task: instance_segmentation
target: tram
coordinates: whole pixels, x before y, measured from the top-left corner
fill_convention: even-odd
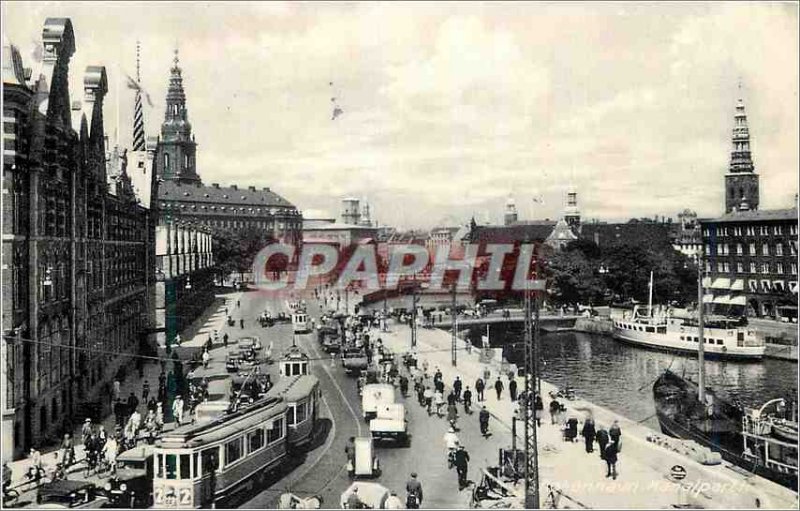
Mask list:
[[[288,408],[287,413],[288,442],[291,449],[301,447],[311,441],[318,420],[319,406],[321,395],[318,377],[311,375],[285,376],[268,392],[268,396],[282,397]]]

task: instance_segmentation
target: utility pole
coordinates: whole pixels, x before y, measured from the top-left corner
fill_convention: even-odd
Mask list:
[[[415,348],[417,344],[417,334],[416,330],[417,326],[417,299],[416,278],[416,274],[414,274],[414,285],[412,289],[412,314],[411,319],[412,323],[411,328],[411,347]]]
[[[456,296],[457,284],[453,282],[452,289],[452,295],[451,318],[452,326],[451,349],[451,361],[453,366],[456,367],[457,365],[457,325],[456,302]]]
[[[702,279],[703,281],[705,263],[703,251],[701,247],[698,268],[698,341],[698,367],[699,371],[698,378],[698,399],[703,406],[706,404],[705,379],[704,348],[705,339],[704,336],[704,304],[703,300],[704,296]]]
[[[387,290],[384,282],[383,304],[383,308],[382,329],[383,333],[388,331],[388,322],[387,299]]]
[[[538,467],[537,426],[535,418],[534,397],[536,392],[538,373],[538,351],[537,347],[538,339],[538,299],[535,306],[536,326],[532,325],[532,310],[531,289],[526,277],[524,296],[525,322],[524,362],[525,370],[525,387],[526,397],[524,405],[524,422],[525,464],[525,509],[539,509],[540,505]]]

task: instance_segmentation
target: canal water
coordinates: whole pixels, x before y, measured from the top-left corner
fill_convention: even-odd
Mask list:
[[[540,340],[543,358],[542,378],[558,387],[572,386],[579,396],[659,431],[655,412],[652,391],[653,382],[666,368],[697,381],[698,367],[697,357],[645,349],[621,343],[608,336],[570,332],[544,334]],[[729,362],[706,360],[707,384],[732,401],[738,400],[747,408],[757,408],[769,399],[797,395],[797,363],[790,361],[764,359],[759,362]],[[514,326],[494,326],[490,333],[491,345],[497,347],[511,343],[517,347],[524,337],[521,329]],[[522,366],[522,350],[505,347],[505,359]],[[471,329],[468,334],[474,345],[480,346],[485,329]]]

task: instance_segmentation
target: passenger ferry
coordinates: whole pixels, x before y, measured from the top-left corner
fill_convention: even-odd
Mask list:
[[[660,312],[654,315],[652,303],[652,275],[651,273],[650,296],[647,315],[640,314],[637,305],[630,315],[612,319],[613,336],[618,340],[650,348],[696,354],[698,353],[699,333],[699,326],[696,319],[671,318],[668,313]],[[704,339],[704,358],[753,359],[757,360],[763,358],[766,348],[764,339],[754,330],[748,328],[746,318],[733,319],[719,316],[705,318],[703,333]]]
[[[666,315],[652,316],[639,316],[636,307],[630,318],[612,318],[614,337],[621,341],[651,348],[698,354],[699,328],[695,320],[672,318]],[[745,319],[714,318],[706,318],[704,328],[704,356],[709,358],[752,359],[757,360],[763,358],[766,349],[764,339],[753,330],[747,328]]]

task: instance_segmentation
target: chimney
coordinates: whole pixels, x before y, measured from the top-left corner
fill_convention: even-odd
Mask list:
[[[231,189],[234,190],[238,190],[238,186],[234,184],[235,185],[231,185]]]
[[[219,183],[212,183],[212,188],[216,189],[220,189],[220,187]]]
[[[248,188],[249,190],[254,192],[256,191],[256,187],[254,186],[249,186]]]
[[[270,188],[268,187],[263,187],[262,190],[268,192],[270,192]]]

